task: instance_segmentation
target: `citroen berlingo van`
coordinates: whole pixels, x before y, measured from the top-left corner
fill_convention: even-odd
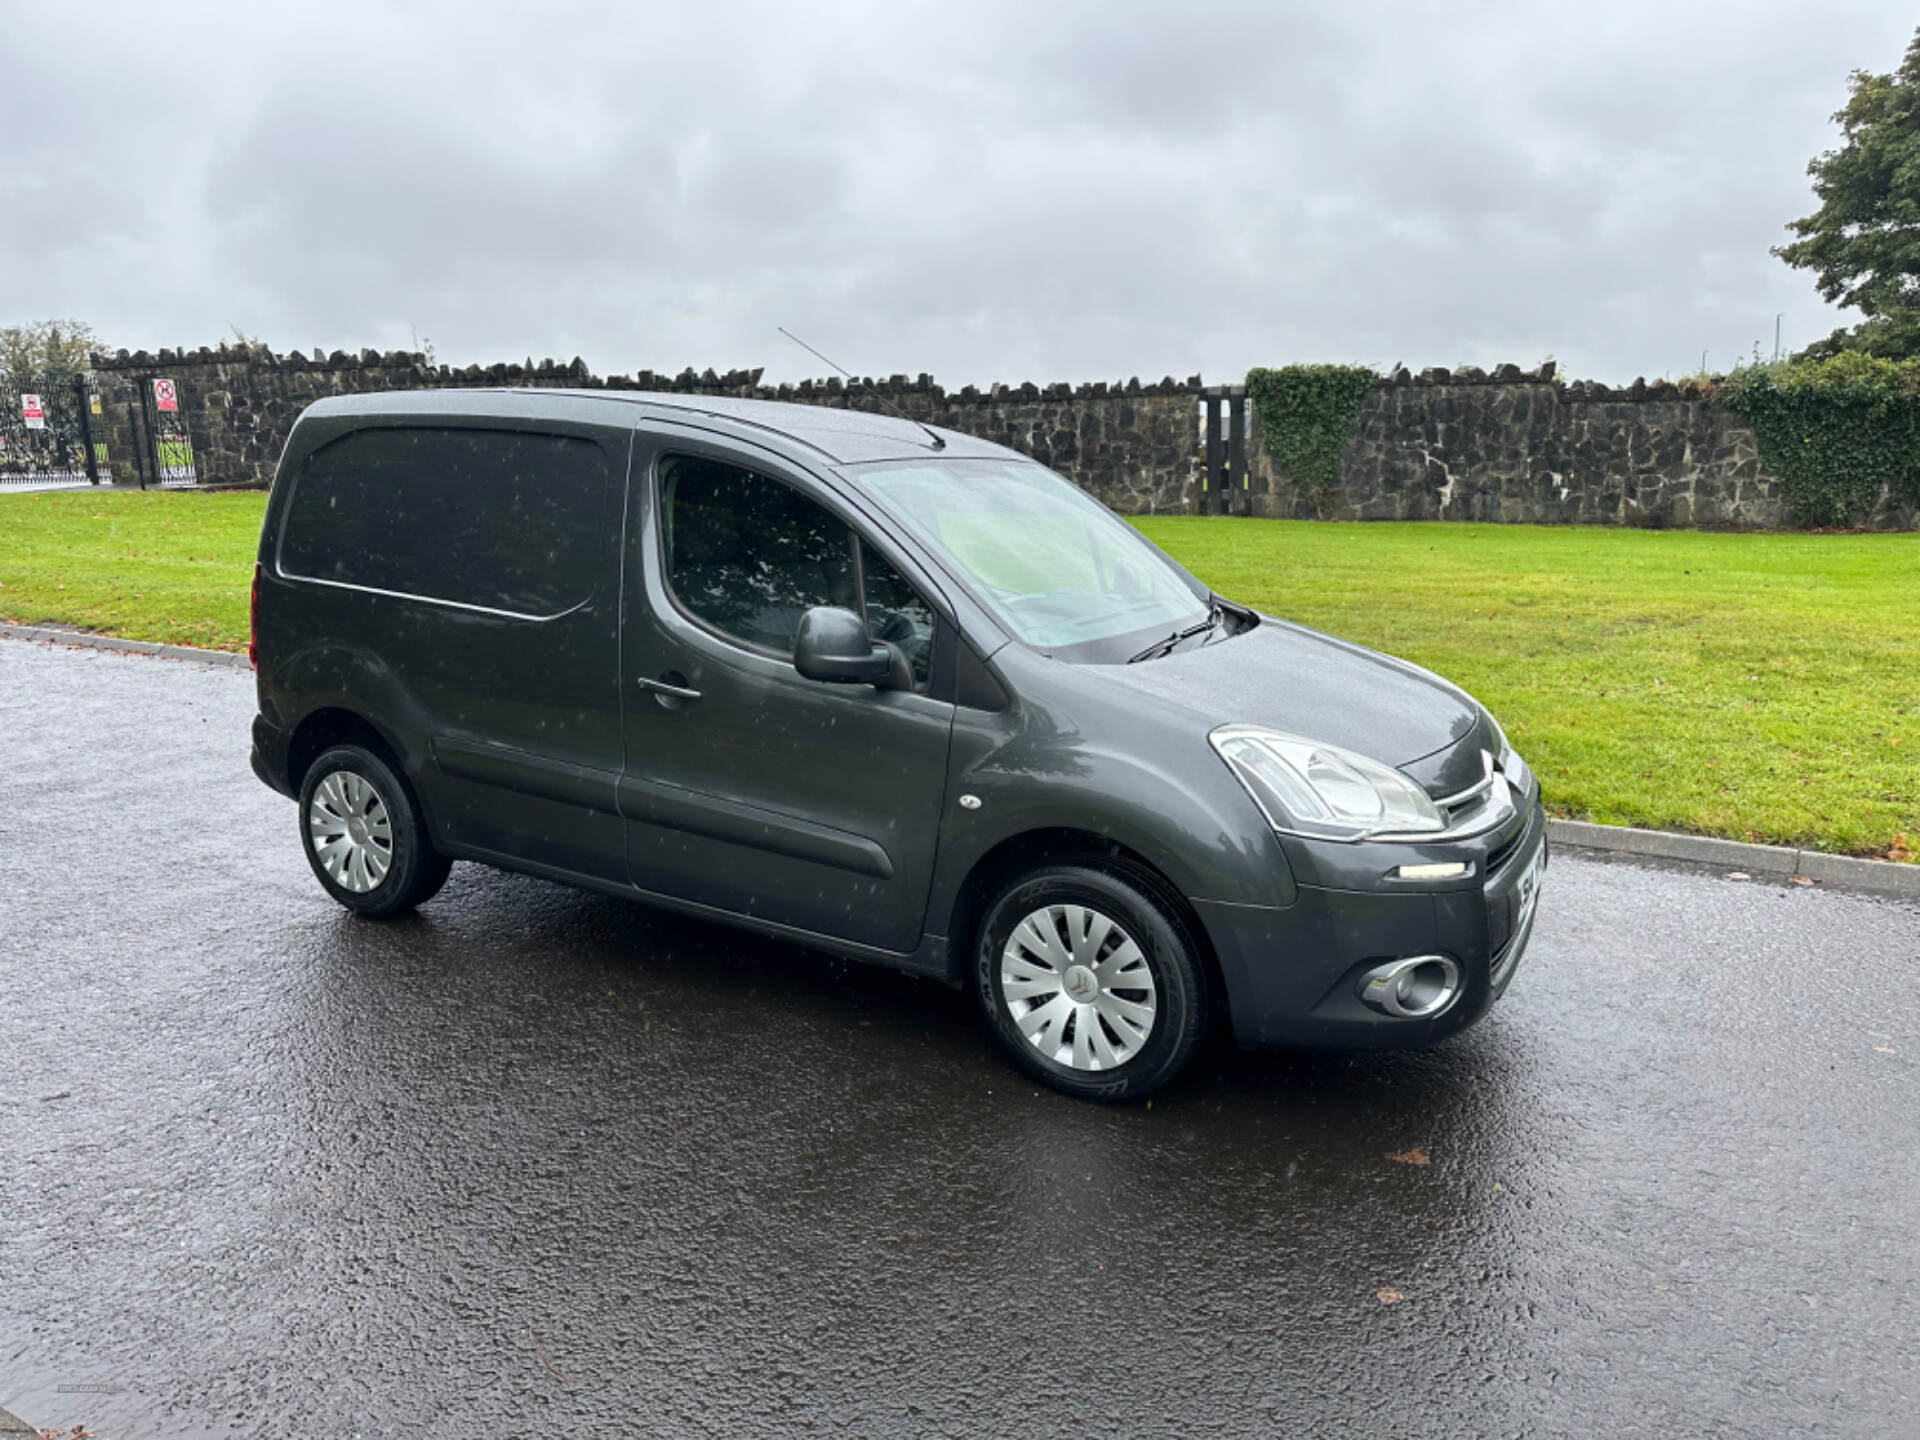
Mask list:
[[[1084,1098],[1143,1097],[1177,1075],[1217,1015],[1245,1047],[1413,1047],[1436,1043],[1481,1018],[1509,984],[1529,939],[1547,856],[1539,785],[1491,715],[1463,691],[1421,669],[1219,597],[1076,486],[1019,453],[958,433],[847,409],[640,392],[465,390],[323,399],[293,428],[265,515],[253,595],[253,770],[298,805],[298,835],[320,886],[362,917],[389,917],[430,899],[460,859],[589,887],[972,988],[1008,1055],[1044,1082]]]

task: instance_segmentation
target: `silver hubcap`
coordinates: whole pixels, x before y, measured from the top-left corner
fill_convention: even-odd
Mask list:
[[[1135,941],[1111,918],[1086,906],[1052,905],[1032,912],[1016,926],[1001,954],[1001,986],[1009,1011],[1021,1031],[1042,1055],[1075,1070],[1112,1070],[1134,1057],[1152,1034],[1157,1011],[1156,990],[1146,959]]]
[[[344,889],[358,893],[369,892],[381,883],[393,863],[392,827],[386,806],[373,786],[360,775],[342,769],[326,775],[315,787],[307,819],[313,850],[327,876]]]

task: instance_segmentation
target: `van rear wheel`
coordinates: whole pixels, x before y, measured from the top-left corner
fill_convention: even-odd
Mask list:
[[[382,758],[359,746],[341,745],[322,753],[308,769],[302,785],[299,810],[303,846],[312,869],[327,893],[344,907],[369,918],[381,918],[407,911],[435,895],[447,879],[452,861],[432,848],[416,802],[402,780]]]
[[[1196,944],[1181,919],[1133,877],[1086,865],[1056,863],[1031,872],[1008,885],[988,907],[975,960],[975,986],[991,1027],[1019,1065],[1056,1089],[1083,1098],[1116,1100],[1145,1097],[1167,1084],[1187,1065],[1206,1027],[1206,996]]]

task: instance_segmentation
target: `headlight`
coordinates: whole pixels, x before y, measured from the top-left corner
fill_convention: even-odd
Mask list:
[[[1391,767],[1339,747],[1256,726],[1228,724],[1210,733],[1210,742],[1235,773],[1275,830],[1352,842],[1380,835],[1417,835],[1444,831],[1447,822],[1423,789]]]

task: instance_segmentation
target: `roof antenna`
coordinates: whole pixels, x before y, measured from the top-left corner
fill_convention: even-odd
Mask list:
[[[783,327],[776,327],[781,334],[844,376],[849,382],[861,386],[895,417],[916,425],[928,435],[933,449],[944,449],[946,445],[944,438],[930,426],[906,414],[866,382],[857,378],[826,356]]]

